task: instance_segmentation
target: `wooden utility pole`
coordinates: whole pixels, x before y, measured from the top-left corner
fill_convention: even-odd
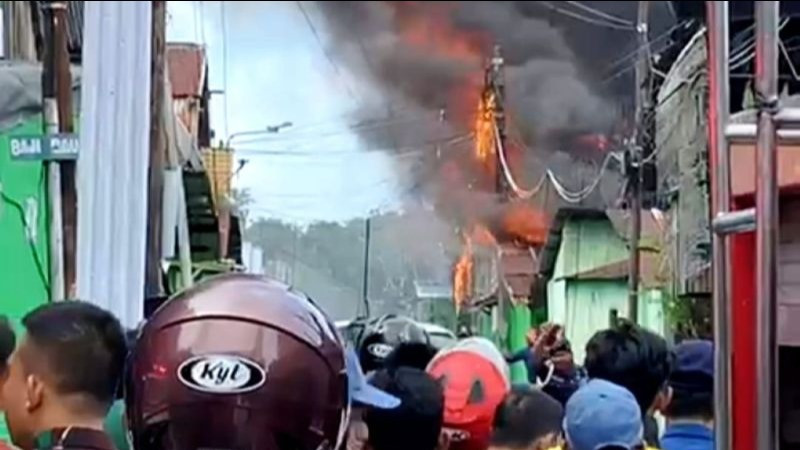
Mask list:
[[[53,9],[53,28],[54,46],[56,62],[56,95],[58,107],[59,133],[74,133],[72,90],[72,82],[67,28],[68,24],[67,2],[52,2],[60,6]],[[61,162],[61,190],[63,222],[64,279],[65,293],[68,298],[74,297],[76,285],[77,217],[76,161],[70,160]]]
[[[45,163],[48,174],[50,225],[50,301],[62,300],[73,294],[75,279],[76,212],[75,161],[50,161]],[[71,97],[71,79],[66,28],[67,24],[67,4],[63,1],[51,1],[44,4],[44,45],[42,83],[44,130],[45,134],[56,134],[60,132],[71,132],[73,127]]]
[[[652,99],[651,57],[648,37],[650,1],[639,1],[637,20],[637,30],[639,54],[636,69],[636,126],[633,138],[630,143],[628,158],[629,207],[631,215],[630,222],[630,240],[629,294],[628,305],[629,319],[635,324],[638,320],[638,310],[640,275],[640,249],[642,194],[642,159],[643,151],[652,141],[650,134],[652,128],[647,125],[653,118]]]
[[[502,56],[501,48],[499,45],[495,45],[487,72],[487,89],[493,94],[494,102],[490,107],[493,108],[493,115],[495,122],[498,135],[499,148],[496,149],[495,184],[495,189],[501,201],[507,200],[508,186],[506,182],[500,157],[500,152],[505,152],[506,127],[505,100],[504,60]]]
[[[161,272],[163,200],[165,160],[167,151],[163,123],[165,74],[166,32],[166,1],[152,1],[152,45],[150,103],[150,139],[148,187],[147,245],[146,252],[145,275],[145,290],[144,294],[146,299],[161,297],[164,293]]]

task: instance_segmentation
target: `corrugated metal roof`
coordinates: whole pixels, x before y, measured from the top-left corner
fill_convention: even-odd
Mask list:
[[[538,276],[539,268],[539,264],[538,260],[533,252],[531,248],[522,248],[511,245],[503,245],[500,258],[500,267],[505,284],[513,298],[522,297],[527,298],[531,296],[531,290],[534,282]]]
[[[606,264],[602,266],[576,273],[568,278],[580,280],[602,280],[627,279],[629,274],[629,260],[625,259]],[[659,278],[661,260],[659,255],[653,252],[643,251],[640,256],[640,272],[642,284],[646,287],[657,287],[664,284]]]
[[[172,89],[173,98],[196,97],[201,96],[206,74],[207,67],[205,51],[203,47],[197,44],[189,43],[169,43],[167,46],[167,53],[168,73],[170,82]]]
[[[78,207],[77,294],[81,298],[114,312],[125,326],[134,327],[143,318],[149,147],[151,30],[151,2],[102,1],[86,3],[85,44],[83,54],[82,114],[80,123],[81,151],[78,161]]]
[[[87,2],[83,1],[66,1],[67,7],[67,26],[66,30],[68,46],[68,50],[73,61],[78,59],[82,53],[85,6]],[[38,7],[34,12],[36,16],[36,20],[37,40],[40,45],[43,42],[44,36],[43,10],[46,8],[49,1],[36,1],[35,3]],[[42,50],[40,47],[40,56]]]

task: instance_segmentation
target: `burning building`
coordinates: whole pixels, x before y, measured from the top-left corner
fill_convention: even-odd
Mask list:
[[[342,2],[316,2],[334,42],[330,49],[360,81],[374,89],[356,114],[357,123],[387,115],[386,126],[356,130],[369,148],[427,148],[416,171],[398,169],[400,179],[406,179],[417,197],[434,204],[437,212],[463,240],[454,262],[453,281],[455,303],[463,310],[499,305],[500,309],[528,303],[537,270],[536,252],[545,242],[550,219],[565,204],[600,207],[619,207],[621,176],[609,154],[617,144],[613,136],[628,133],[623,118],[633,102],[631,73],[619,64],[619,53],[636,49],[634,27],[599,27],[578,22],[563,13],[562,2],[489,2],[348,1]],[[656,2],[652,32],[666,36],[674,22],[660,9],[670,2]],[[631,2],[605,2],[599,6],[633,24],[635,5]],[[531,271],[526,279],[521,268]]]

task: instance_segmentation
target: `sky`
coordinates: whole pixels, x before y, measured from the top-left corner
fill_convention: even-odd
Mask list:
[[[234,137],[232,143],[237,159],[246,159],[247,163],[234,179],[234,187],[249,190],[256,203],[250,207],[250,218],[271,217],[302,224],[317,220],[342,221],[367,215],[371,212],[397,209],[399,202],[397,193],[401,191],[392,158],[378,151],[367,151],[347,126],[348,113],[354,111],[367,94],[359,90],[359,84],[342,65],[326,56],[327,35],[324,20],[313,1],[301,3],[318,35],[317,39],[297,2],[257,2],[221,1],[169,1],[167,35],[169,42],[197,42],[206,46],[209,63],[209,81],[211,90],[224,90],[224,94],[213,94],[210,108],[211,126],[218,140],[245,131],[259,130],[291,121],[292,126],[282,129],[278,134]]]

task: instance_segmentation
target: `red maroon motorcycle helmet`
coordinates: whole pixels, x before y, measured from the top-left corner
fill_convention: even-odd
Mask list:
[[[343,347],[332,323],[307,297],[281,284],[256,276],[235,274],[221,276],[205,281],[174,297],[161,306],[142,328],[131,358],[126,380],[126,411],[132,447],[141,450],[335,450],[343,439],[349,413],[348,387]]]

